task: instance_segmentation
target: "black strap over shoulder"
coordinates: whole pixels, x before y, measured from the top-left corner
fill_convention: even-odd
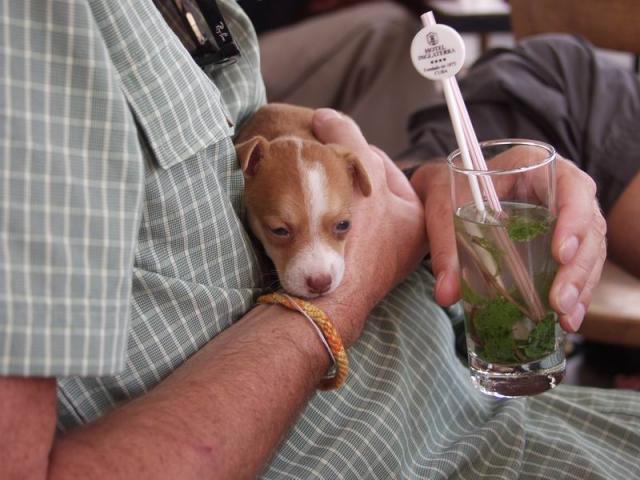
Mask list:
[[[223,64],[234,61],[240,54],[225,20],[216,1],[212,0],[152,0],[163,16],[165,20],[197,63],[202,67],[213,64]]]

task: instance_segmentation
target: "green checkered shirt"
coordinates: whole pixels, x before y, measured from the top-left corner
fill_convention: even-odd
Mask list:
[[[229,326],[250,308],[263,278],[254,252],[241,221],[240,197],[243,185],[232,144],[233,130],[265,101],[254,33],[239,6],[230,0],[219,2],[243,55],[236,64],[200,71],[149,0],[7,0],[0,5],[0,375],[59,377],[59,430],[92,421],[125,400],[144,394],[224,328]],[[417,270],[372,312],[360,341],[350,349],[352,372],[344,389],[316,394],[263,474],[264,478],[313,479],[353,478],[504,479],[565,478],[577,479],[640,479],[640,400],[638,394],[561,386],[550,393],[527,399],[502,401],[482,396],[471,387],[467,371],[455,355],[450,318],[432,301],[433,279],[425,269]]]

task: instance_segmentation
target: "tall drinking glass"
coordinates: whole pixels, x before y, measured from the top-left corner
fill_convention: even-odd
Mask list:
[[[501,397],[509,397],[538,394],[554,387],[563,379],[565,367],[564,335],[555,312],[548,305],[549,290],[557,268],[551,254],[551,241],[556,221],[556,151],[549,145],[532,140],[506,139],[480,143],[488,167],[486,171],[465,169],[459,149],[448,156],[456,238],[461,276],[461,290],[465,314],[465,328],[471,379],[475,386],[484,393]],[[490,183],[498,196],[493,202],[489,201]]]

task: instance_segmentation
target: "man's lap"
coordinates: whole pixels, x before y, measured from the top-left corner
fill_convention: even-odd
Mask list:
[[[481,395],[471,385],[467,371],[456,355],[450,317],[433,300],[433,277],[422,266],[372,311],[361,339],[350,349],[351,371],[347,384],[337,392],[319,393],[314,397],[265,473],[263,478],[538,478],[543,474],[553,478],[570,465],[575,478],[631,478],[640,449],[640,416],[633,406],[639,399],[638,394],[562,386],[547,394],[527,399],[500,400]],[[574,459],[564,455],[571,450]]]
[[[640,471],[638,460],[640,453],[640,394],[631,391],[609,390],[561,385],[556,389],[541,396],[529,398],[527,402],[527,447],[524,453],[522,473],[533,475],[543,471],[548,472],[548,478],[558,477],[582,479],[601,478],[621,479],[626,478],[638,478]]]

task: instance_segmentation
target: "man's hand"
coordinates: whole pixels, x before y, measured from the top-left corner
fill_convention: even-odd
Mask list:
[[[367,143],[356,124],[349,118],[329,109],[321,109],[315,112],[313,120],[314,133],[321,142],[339,144],[348,148],[358,155],[369,175],[372,185],[372,194],[368,197],[357,196],[354,200],[353,211],[353,227],[347,239],[345,278],[335,295],[330,295],[328,301],[350,303],[364,300],[363,311],[367,312],[400,281],[415,268],[426,252],[426,240],[421,202],[406,178],[385,153]],[[363,327],[364,315],[352,320],[348,325],[337,325],[347,346],[357,339]]]
[[[599,280],[606,255],[606,223],[595,197],[596,190],[594,181],[571,162],[558,157],[557,168],[557,195],[558,217],[552,243],[552,253],[559,266],[550,294],[550,304],[560,315],[561,326],[570,333],[579,329],[592,296],[593,289]],[[459,279],[449,182],[448,166],[442,162],[426,164],[416,171],[411,182],[424,204],[426,226],[433,267],[437,281],[435,293],[437,302],[443,305],[449,305],[460,299]]]

